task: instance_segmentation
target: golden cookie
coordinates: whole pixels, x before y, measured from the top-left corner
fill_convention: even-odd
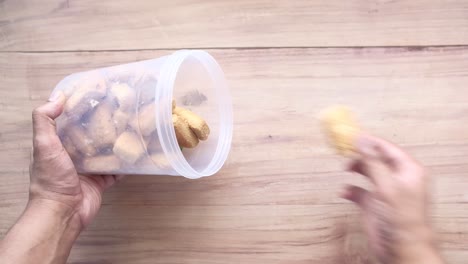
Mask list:
[[[109,103],[105,102],[101,102],[96,108],[89,118],[89,123],[87,128],[87,132],[89,136],[93,141],[95,147],[99,149],[112,145],[115,141],[117,137],[117,134],[114,122],[112,116],[113,109]]]
[[[325,132],[329,139],[331,144],[337,149],[340,154],[344,155],[348,155],[355,151],[354,143],[357,135],[360,131],[356,120],[353,114],[350,109],[344,106],[334,106],[325,110],[321,115],[321,121],[323,125]]]
[[[101,156],[89,157],[84,159],[82,167],[85,172],[96,173],[102,173],[115,171],[119,170],[120,166],[120,162],[119,158],[114,155],[103,155]]]
[[[85,131],[81,125],[77,124],[78,125],[68,125],[65,132],[66,136],[70,139],[72,143],[75,147],[82,155],[87,157],[92,156],[94,156],[97,152],[92,139],[87,135]]]
[[[155,110],[156,112],[156,107],[154,103],[150,103],[152,104],[145,105],[140,107],[139,112],[136,119],[135,117],[130,123],[130,124],[135,131],[140,131],[141,134],[146,137],[156,130],[156,121],[155,117],[156,115]]]
[[[127,84],[123,83],[114,83],[111,88],[110,91],[113,98],[115,98],[116,104],[117,104],[119,109],[123,111],[127,111],[133,108],[135,108],[136,98],[136,94],[134,89],[130,88]]]
[[[198,145],[199,141],[198,137],[196,135],[190,128],[187,122],[182,118],[175,114],[173,114],[172,117],[176,136],[179,146],[183,147],[192,148]]]
[[[113,150],[114,154],[127,163],[134,164],[139,158],[145,154],[145,151],[139,137],[135,133],[129,132],[123,132],[117,139],[114,145]]]
[[[68,98],[64,107],[64,112],[71,118],[76,120],[81,118],[85,114],[96,106],[106,95],[106,84],[104,80],[98,76],[92,75],[91,76],[85,77],[80,83],[74,90],[70,97]]]
[[[205,120],[191,111],[180,107],[175,107],[173,111],[173,113],[177,115],[183,119],[187,122],[190,128],[196,135],[198,139],[202,140],[206,140],[210,134],[210,130]]]
[[[130,119],[130,114],[119,109],[118,109],[114,112],[113,116],[113,120],[116,130],[117,134],[119,135],[125,131],[127,127],[128,123]]]

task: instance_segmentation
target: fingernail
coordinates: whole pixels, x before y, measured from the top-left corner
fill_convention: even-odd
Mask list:
[[[57,101],[60,97],[61,96],[61,92],[57,91],[59,92],[53,92],[49,98],[48,100],[49,102],[53,102]]]
[[[125,177],[125,175],[116,175],[115,177],[116,181],[119,181]]]

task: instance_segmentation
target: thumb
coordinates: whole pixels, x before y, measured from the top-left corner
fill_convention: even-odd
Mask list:
[[[45,104],[35,109],[32,114],[33,126],[33,144],[36,151],[40,151],[43,147],[47,148],[55,146],[60,141],[56,133],[55,119],[63,112],[65,101],[65,95],[61,92],[59,92],[54,96]]]
[[[41,114],[53,119],[57,118],[63,111],[64,106],[66,99],[64,94],[60,91],[57,92],[53,94],[52,94],[47,103],[40,106],[33,111],[38,113],[36,114]]]
[[[340,196],[345,199],[349,200],[353,202],[357,205],[363,210],[365,211],[367,208],[368,203],[370,199],[370,192],[367,190],[357,186],[349,185],[349,187],[348,185]]]

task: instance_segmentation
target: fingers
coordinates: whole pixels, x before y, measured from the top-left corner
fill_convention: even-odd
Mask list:
[[[124,178],[125,178],[126,175],[114,175],[116,181],[120,181],[121,180]]]
[[[107,190],[109,188],[114,185],[117,180],[115,175],[105,175],[101,176],[103,180],[102,182],[102,186],[101,187],[103,191]]]
[[[352,162],[348,164],[346,170],[348,171],[357,173],[370,178],[370,171],[368,165],[362,160],[353,160]]]
[[[59,138],[57,137],[55,123],[54,119],[58,117],[62,113],[65,100],[65,96],[60,91],[57,95],[50,99],[50,101],[43,105],[35,109],[32,114],[33,124],[33,141],[34,149],[35,153],[43,151],[47,149],[54,148],[61,146]]]
[[[56,130],[55,129],[55,125],[53,121],[55,119],[62,113],[65,100],[65,96],[60,91],[57,97],[54,101],[50,101],[34,110],[32,115],[33,119],[33,126],[34,134],[42,136],[44,134],[55,134]]]
[[[361,154],[364,160],[367,158],[372,159],[376,159],[384,164],[389,168],[394,170],[398,170],[403,168],[413,160],[409,155],[396,145],[385,140],[371,135],[364,134],[359,136],[357,140],[356,148],[359,154]]]
[[[103,175],[104,181],[103,189],[104,191],[111,187],[117,182],[121,180],[121,179],[125,177],[125,175]]]
[[[358,159],[360,160],[355,160],[350,163],[347,168],[347,171],[354,172],[362,175],[366,177],[379,188],[386,188],[389,184],[389,177],[388,173],[385,173],[385,168],[382,168],[382,166],[378,166],[374,160]]]
[[[51,97],[46,104],[42,105],[35,109],[35,112],[38,112],[38,114],[42,114],[49,117],[49,118],[54,119],[56,118],[62,113],[63,109],[66,99],[63,93],[64,92],[58,92],[51,96]]]
[[[85,181],[93,187],[97,189],[101,193],[102,193],[109,188],[113,186],[116,182],[121,180],[126,175],[83,175],[82,174],[81,179]]]
[[[345,199],[352,201],[362,209],[365,210],[371,197],[370,196],[370,192],[362,188],[357,186],[349,185],[350,186],[346,186],[346,187],[340,196]]]

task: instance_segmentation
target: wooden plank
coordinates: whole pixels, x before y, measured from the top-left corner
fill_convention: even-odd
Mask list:
[[[0,50],[33,51],[78,50],[109,50],[214,47],[284,47],[361,46],[452,45],[461,45],[468,44],[468,2],[464,0],[450,0],[446,1],[432,0],[374,0],[370,1],[354,0],[343,1],[339,0],[320,1],[300,0],[289,1],[251,0],[212,0],[204,1],[188,0],[166,1],[138,1],[122,0],[106,1],[84,0],[0,0]]]
[[[325,144],[315,117],[322,108],[334,103],[344,103],[354,108],[365,127],[402,145],[426,165],[434,176],[433,188],[435,205],[433,214],[447,259],[452,263],[464,263],[468,256],[466,242],[468,235],[467,192],[468,114],[468,48],[438,48],[284,49],[230,49],[209,51],[220,61],[230,84],[235,112],[234,138],[232,151],[227,164],[217,176],[196,180],[158,176],[127,177],[106,194],[102,211],[94,223],[81,237],[74,248],[70,263],[313,263],[340,263],[366,256],[366,251],[359,247],[361,235],[358,228],[357,211],[352,205],[339,199],[336,194],[345,183],[367,184],[363,178],[342,172],[344,160],[339,159]],[[65,75],[102,66],[158,57],[172,51],[160,51],[41,53],[0,53],[0,108],[0,173],[2,177],[0,188],[0,234],[4,234],[20,213],[27,199],[28,167],[31,135],[30,110],[47,98],[54,85]],[[358,256],[343,251],[343,242],[352,241]],[[348,263],[362,263],[356,260]]]

